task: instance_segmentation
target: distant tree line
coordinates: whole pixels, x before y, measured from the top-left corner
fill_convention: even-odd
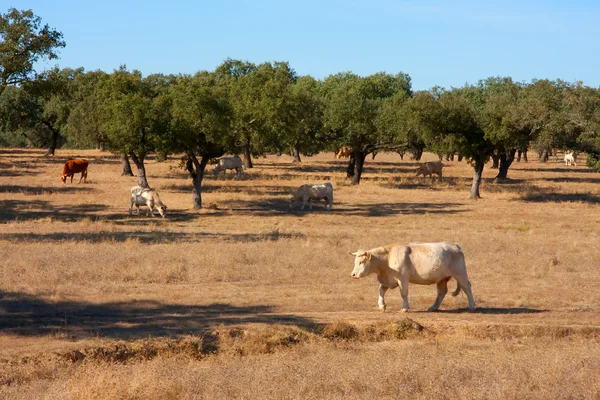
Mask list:
[[[172,75],[156,74],[145,76],[122,65],[111,73],[58,67],[37,74],[32,68],[36,60],[57,58],[56,50],[65,46],[61,33],[41,24],[41,20],[30,11],[11,9],[0,17],[0,146],[46,147],[50,156],[59,148],[99,148],[121,155],[124,173],[131,173],[130,160],[136,166],[139,186],[148,186],[145,161],[151,153],[162,159],[171,154],[182,155],[182,166],[190,172],[195,207],[202,207],[201,185],[208,160],[226,153],[242,154],[246,168],[252,168],[253,157],[274,153],[290,153],[298,163],[302,156],[349,146],[352,154],[347,166],[347,174],[353,184],[359,184],[366,156],[382,151],[409,152],[418,160],[425,149],[445,157],[463,156],[475,169],[470,197],[477,198],[484,166],[491,158],[498,169],[497,180],[507,179],[510,165],[533,148],[544,162],[553,149],[567,149],[588,153],[588,164],[600,171],[600,91],[577,82],[542,79],[527,83],[515,82],[509,77],[492,77],[459,88],[412,91],[410,75],[404,73],[390,74],[383,72],[364,77],[348,72],[331,75],[322,80],[298,75],[287,62],[268,62],[257,64],[228,58],[213,71]]]

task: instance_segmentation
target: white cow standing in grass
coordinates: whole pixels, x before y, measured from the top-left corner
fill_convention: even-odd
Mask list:
[[[325,208],[331,211],[333,202],[333,187],[331,183],[328,182],[323,184],[307,184],[300,186],[290,200],[290,209],[297,203],[302,202],[301,210],[303,210],[307,203],[312,211],[312,201],[324,200],[326,203]]]
[[[573,165],[574,166],[578,165],[576,163],[576,159],[577,155],[575,152],[571,151],[572,152],[565,152],[564,157],[565,165],[569,166]]]
[[[147,188],[143,188],[139,186],[136,186],[131,189],[130,205],[129,210],[129,215],[132,215],[133,205],[137,206],[137,215],[140,215],[140,206],[145,205],[148,207],[146,216],[150,215],[154,218],[154,210],[155,208],[164,219],[166,215],[167,206],[162,203],[155,189]]]
[[[468,307],[470,311],[474,311],[476,307],[471,290],[471,286],[467,274],[464,255],[459,245],[445,242],[440,243],[413,243],[406,245],[394,244],[369,250],[359,250],[351,254],[355,256],[355,265],[351,277],[357,279],[375,273],[380,284],[378,304],[382,312],[386,310],[384,298],[386,291],[399,286],[403,303],[401,311],[405,312],[409,310],[408,295],[408,282],[423,285],[437,284],[437,298],[428,311],[437,311],[448,290],[447,283],[451,278],[455,278],[457,282],[457,288],[451,295],[457,296],[462,288],[468,299]]]
[[[224,157],[220,158],[218,163],[214,169],[213,168],[212,174],[215,176],[222,172],[225,174],[227,169],[236,169],[236,175],[240,177],[243,172],[242,161],[240,157],[236,155],[232,157]]]
[[[418,166],[416,170],[416,175],[417,177],[421,175],[425,176],[430,176],[432,180],[434,179],[433,174],[438,174],[438,181],[441,181],[442,177],[442,171],[444,164],[440,161],[436,161],[434,162],[429,162],[423,163]]]

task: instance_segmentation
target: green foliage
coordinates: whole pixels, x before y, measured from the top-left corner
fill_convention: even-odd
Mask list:
[[[103,99],[103,91],[109,77],[107,73],[98,70],[76,75],[74,82],[74,92],[72,96],[72,106],[67,123],[67,127],[66,131],[72,145],[76,147],[83,148],[103,147],[107,146],[108,140],[107,135],[101,129],[101,118],[100,109]]]
[[[406,100],[411,94],[410,76],[403,74],[391,75],[384,73],[380,73],[364,77],[348,72],[329,76],[323,83],[322,91],[325,104],[323,119],[324,128],[335,140],[335,146],[346,145],[363,152],[370,153],[379,146],[383,149],[394,144],[395,139],[399,137],[399,118],[392,112],[394,107]]]
[[[216,70],[217,79],[225,85],[228,99],[232,112],[230,133],[239,151],[244,147],[251,148],[253,155],[261,155],[279,145],[278,140],[281,136],[280,132],[287,129],[286,123],[289,119],[289,107],[287,103],[289,99],[291,87],[295,82],[297,78],[295,71],[286,62],[264,63],[257,66],[253,64],[237,60],[228,59],[220,66]]]
[[[600,152],[594,152],[588,154],[586,160],[586,165],[591,168],[592,168],[597,171],[600,172]]]
[[[193,76],[181,75],[169,90],[169,95],[172,106],[172,117],[170,123],[169,147],[173,151],[192,152],[199,155],[210,155],[210,157],[218,157],[226,151],[234,151],[236,146],[233,137],[229,135],[232,110],[227,98],[227,88],[220,82],[216,74],[207,72],[199,72]]]
[[[143,79],[140,72],[136,70],[130,72],[123,66],[111,74],[101,87],[100,104],[98,108],[98,128],[105,136],[108,148],[117,153],[131,154],[142,160],[151,152],[164,150],[166,141],[164,137],[167,133],[170,122],[170,100],[167,94],[169,79],[163,76],[150,76]]]
[[[275,145],[277,149],[297,149],[300,153],[308,155],[316,154],[324,148],[325,144],[325,139],[322,133],[322,118],[324,106],[320,94],[320,82],[309,76],[305,76],[297,79],[295,83],[286,91],[285,103],[282,108],[282,122],[277,131],[278,137]]]
[[[42,25],[41,18],[37,16],[30,10],[20,11],[11,7],[6,14],[0,14],[0,94],[10,85],[20,84],[31,80],[35,77],[34,64],[41,59],[57,59],[57,49],[66,46],[62,38],[62,33],[55,30],[46,25]]]

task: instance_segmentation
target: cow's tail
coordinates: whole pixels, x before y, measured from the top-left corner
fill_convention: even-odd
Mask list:
[[[460,293],[461,289],[460,285],[458,284],[458,280],[457,283],[457,287],[454,292],[451,293],[451,295],[455,297]]]

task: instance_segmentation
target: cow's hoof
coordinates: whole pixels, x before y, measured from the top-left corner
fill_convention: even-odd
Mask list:
[[[382,306],[384,307],[380,307],[380,312],[382,312],[382,313],[386,312],[386,306]]]
[[[438,309],[433,307],[429,307],[427,311],[430,312],[434,312],[438,310]]]
[[[476,312],[476,307],[471,307],[473,308],[470,308],[469,307],[468,312],[474,313],[472,312]]]
[[[409,312],[408,311],[408,309],[407,308],[403,308],[399,311],[403,313]]]

